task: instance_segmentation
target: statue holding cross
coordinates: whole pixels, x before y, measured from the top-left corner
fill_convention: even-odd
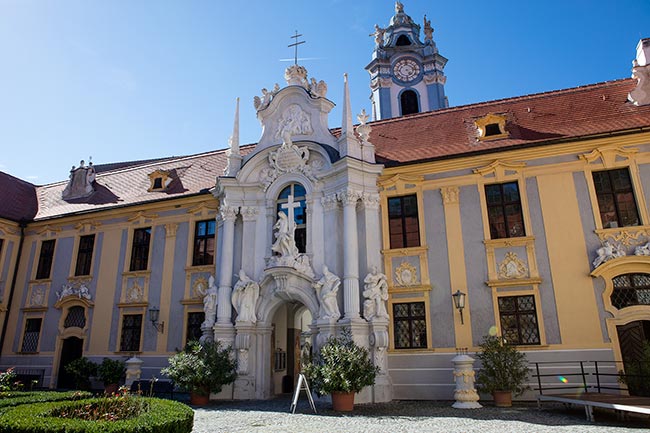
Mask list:
[[[288,215],[281,211],[278,212],[278,219],[273,229],[276,229],[275,236],[276,240],[272,246],[272,250],[280,255],[283,259],[287,257],[293,259],[298,258],[299,252],[295,242],[295,230],[296,226],[294,216],[294,209],[300,207],[300,203],[293,200],[294,197],[290,195],[287,203],[281,205],[282,210],[286,208]]]

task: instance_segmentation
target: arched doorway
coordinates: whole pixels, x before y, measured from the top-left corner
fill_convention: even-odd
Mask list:
[[[66,371],[66,366],[75,360],[81,358],[83,353],[83,341],[85,340],[75,337],[69,337],[64,339],[62,345],[60,354],[57,385],[57,388],[62,389],[76,389],[76,384],[73,376]]]
[[[273,358],[271,363],[272,369],[271,373],[274,395],[293,392],[297,377],[301,370],[301,358],[304,352],[308,352],[311,347],[311,332],[312,316],[309,310],[302,304],[298,302],[287,302],[278,307],[273,317],[272,324],[273,328],[272,335],[272,349]]]

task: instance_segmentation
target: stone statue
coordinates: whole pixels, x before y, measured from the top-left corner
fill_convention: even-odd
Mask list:
[[[635,248],[634,254],[638,256],[650,256],[650,242],[649,242],[644,245],[640,245]]]
[[[404,8],[403,4],[399,1],[396,1],[395,6],[395,14],[404,13]]]
[[[594,268],[595,268],[607,261],[619,257],[625,256],[627,254],[620,247],[612,244],[607,240],[603,242],[602,247],[597,250],[597,256],[593,263]]]
[[[364,281],[365,285],[363,295],[367,299],[364,303],[364,317],[368,320],[375,318],[381,318],[388,319],[389,317],[385,304],[388,299],[388,286],[385,274],[378,272],[377,266],[373,266],[370,273],[365,277]]]
[[[242,321],[256,323],[256,315],[255,311],[259,297],[260,291],[259,285],[248,277],[242,268],[239,272],[239,281],[235,284],[231,298],[232,303],[237,313],[237,322]]]
[[[380,27],[376,24],[375,23],[374,29],[375,29],[374,33],[373,33],[368,36],[374,36],[375,38],[375,42],[379,47],[383,46],[384,39],[385,29]]]
[[[275,236],[276,240],[272,246],[272,251],[273,251],[279,254],[283,257],[290,257],[295,258],[299,253],[298,249],[295,243],[295,223],[289,220],[287,216],[284,212],[278,212],[278,219],[273,229],[276,229]]]
[[[425,43],[428,42],[432,41],[433,39],[432,35],[434,30],[431,26],[431,21],[427,19],[425,14],[424,19],[424,27],[423,31],[425,36]]]
[[[319,319],[329,319],[338,320],[340,317],[340,312],[337,299],[337,294],[340,284],[340,278],[329,271],[328,267],[324,265],[323,268],[323,276],[314,285],[320,304],[319,315]]]
[[[202,328],[210,327],[214,325],[216,317],[217,299],[218,291],[215,285],[215,280],[212,274],[209,278],[209,286],[207,291],[203,299],[205,319],[202,325]]]

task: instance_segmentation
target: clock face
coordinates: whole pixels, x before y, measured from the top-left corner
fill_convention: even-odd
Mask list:
[[[407,82],[413,81],[420,73],[420,67],[417,62],[411,59],[402,59],[397,62],[394,66],[393,71],[396,78],[402,81]]]

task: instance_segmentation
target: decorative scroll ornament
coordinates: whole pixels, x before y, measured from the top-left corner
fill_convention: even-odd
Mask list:
[[[358,127],[357,125],[356,131],[362,144],[366,144],[369,142],[369,138],[372,128],[371,126],[367,124],[369,117],[364,109],[362,109],[361,113],[357,115],[357,118],[360,123]]]
[[[612,242],[621,244],[626,247],[633,245],[641,245],[648,240],[644,238],[649,238],[650,234],[647,229],[642,229],[626,228],[619,231],[613,231],[609,230],[597,231],[600,240],[603,242],[608,239]]]
[[[126,302],[133,303],[142,302],[144,298],[144,291],[142,287],[135,281],[132,286],[127,290],[126,297]]]
[[[504,260],[500,263],[499,268],[499,279],[514,279],[523,278],[528,275],[528,270],[526,264],[518,258],[517,254],[513,252],[507,252]]]
[[[397,282],[399,286],[413,286],[418,284],[418,280],[417,271],[415,267],[411,264],[407,262],[402,262],[395,270],[395,277]]]
[[[298,172],[302,173],[314,182],[318,179],[314,176],[314,171],[320,170],[321,166],[313,162],[309,163],[310,154],[309,149],[305,146],[299,147],[292,143],[290,136],[286,133],[282,144],[277,150],[270,153],[268,158],[270,167],[262,170],[261,176],[262,186],[265,192],[271,184],[282,174]]]
[[[69,284],[62,284],[62,290],[56,293],[58,300],[60,301],[64,298],[70,296],[78,296],[81,300],[81,297],[91,301],[91,296],[89,290],[86,285],[82,283],[77,288]]]
[[[593,262],[593,267],[596,268],[607,261],[616,258],[625,256],[626,254],[620,245],[616,244],[613,244],[606,240],[603,244],[596,252],[597,256]]]

